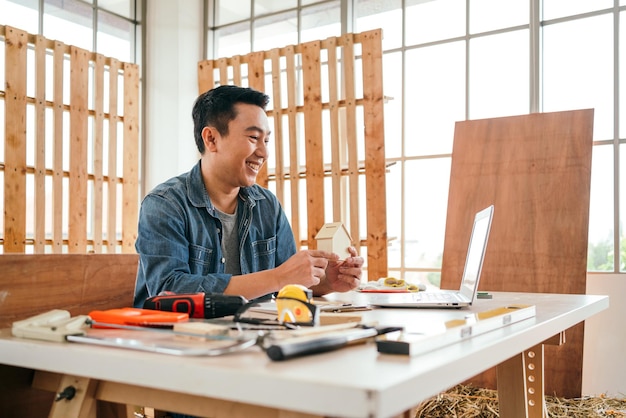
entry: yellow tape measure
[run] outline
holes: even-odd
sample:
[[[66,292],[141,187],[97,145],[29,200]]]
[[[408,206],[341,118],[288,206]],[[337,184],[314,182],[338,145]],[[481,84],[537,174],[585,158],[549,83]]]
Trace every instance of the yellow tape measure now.
[[[312,291],[304,286],[296,284],[291,284],[283,287],[279,292],[276,298],[276,303],[279,321],[299,324],[312,325],[316,325],[319,320],[316,307],[312,303]]]

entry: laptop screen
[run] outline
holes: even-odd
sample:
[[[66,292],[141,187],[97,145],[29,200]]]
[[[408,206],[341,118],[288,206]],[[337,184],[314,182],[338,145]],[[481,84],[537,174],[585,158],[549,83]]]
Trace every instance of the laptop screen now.
[[[490,229],[493,212],[493,204],[476,214],[470,239],[462,281],[461,290],[462,294],[472,301],[476,293],[485,253]]]

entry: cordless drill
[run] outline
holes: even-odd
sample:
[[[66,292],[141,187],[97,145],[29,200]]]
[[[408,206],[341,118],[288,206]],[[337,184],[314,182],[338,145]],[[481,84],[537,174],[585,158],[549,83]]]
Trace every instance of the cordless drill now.
[[[217,318],[232,315],[248,301],[244,297],[235,295],[213,294],[207,294],[202,292],[194,293],[178,294],[171,292],[163,292],[158,295],[148,298],[144,303],[143,308],[157,310],[186,313],[192,318]]]

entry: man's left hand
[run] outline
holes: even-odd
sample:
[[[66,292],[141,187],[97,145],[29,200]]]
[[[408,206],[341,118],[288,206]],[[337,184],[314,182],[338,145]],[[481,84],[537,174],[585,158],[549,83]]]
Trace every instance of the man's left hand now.
[[[354,247],[349,247],[348,250],[351,255],[344,260],[330,260],[326,270],[325,284],[329,291],[330,292],[344,292],[355,289],[359,286],[362,273],[362,267],[364,263],[364,259],[360,257]]]

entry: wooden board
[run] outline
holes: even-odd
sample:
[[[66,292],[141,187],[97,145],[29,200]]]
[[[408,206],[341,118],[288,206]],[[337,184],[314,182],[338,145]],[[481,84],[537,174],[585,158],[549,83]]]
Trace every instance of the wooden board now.
[[[24,319],[54,309],[68,310],[73,315],[86,314],[92,310],[125,307],[132,306],[134,287],[139,257],[135,254],[5,254],[0,256],[0,294],[3,295],[0,305],[0,328],[10,327],[14,321]]]
[[[507,291],[584,294],[586,290],[586,268],[588,235],[593,121],[593,110],[578,110],[469,121],[456,122],[441,280],[441,288],[458,288],[461,279],[474,213],[494,203],[494,217],[479,289],[493,291]],[[567,344],[546,350],[546,392],[567,397],[580,396],[582,380],[582,357],[583,329],[581,325],[567,331]],[[494,378],[481,381],[481,386],[495,387]]]

